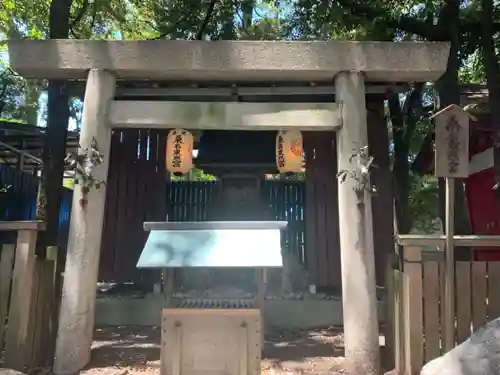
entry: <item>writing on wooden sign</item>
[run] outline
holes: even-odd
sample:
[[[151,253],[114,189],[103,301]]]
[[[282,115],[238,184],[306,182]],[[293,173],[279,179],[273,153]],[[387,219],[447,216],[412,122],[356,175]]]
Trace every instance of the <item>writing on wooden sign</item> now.
[[[470,120],[475,121],[476,119],[457,105],[451,105],[431,116],[435,121],[435,175],[438,177],[467,178],[469,174],[469,124]]]

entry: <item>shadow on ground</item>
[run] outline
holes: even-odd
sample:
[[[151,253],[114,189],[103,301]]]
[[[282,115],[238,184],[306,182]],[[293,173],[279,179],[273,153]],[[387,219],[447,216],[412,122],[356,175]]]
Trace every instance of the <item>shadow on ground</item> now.
[[[104,327],[95,329],[93,338],[92,353],[92,358],[88,368],[103,368],[112,366],[123,367],[146,367],[159,365],[160,357],[160,345],[161,333],[159,327]]]
[[[324,329],[302,330],[270,329],[266,333],[265,341],[264,358],[271,360],[284,361],[293,361],[311,357],[338,357],[344,355],[343,342],[343,338],[341,330],[333,328],[322,328]]]
[[[341,330],[337,328],[320,328],[311,330],[270,329],[266,332],[265,345],[261,366],[261,375],[347,375],[348,371],[345,366],[343,336]],[[160,348],[161,332],[159,327],[107,327],[95,329],[91,363],[80,373],[84,375],[158,375],[160,367]],[[46,371],[43,375],[48,375],[53,373]],[[39,372],[32,375],[41,375]]]
[[[159,367],[160,361],[160,343],[161,333],[159,327],[107,327],[95,329],[91,363],[87,369],[113,367]],[[266,333],[265,347],[263,355],[264,363],[269,367],[287,365],[287,362],[308,362],[316,358],[337,357],[343,357],[343,342],[340,330],[331,328],[324,329],[304,330],[269,329]]]

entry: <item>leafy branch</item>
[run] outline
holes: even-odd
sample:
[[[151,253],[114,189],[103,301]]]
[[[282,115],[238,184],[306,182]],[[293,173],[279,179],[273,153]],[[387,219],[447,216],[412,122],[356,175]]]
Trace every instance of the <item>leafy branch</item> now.
[[[22,77],[17,74],[10,66],[5,66],[0,74],[0,116],[4,110],[7,105],[7,98],[9,91],[10,87],[14,84],[16,79],[22,79]],[[25,80],[22,80],[23,84],[23,89],[25,85]],[[1,66],[3,64],[0,62]]]
[[[453,2],[444,2],[439,11],[436,24],[431,13],[423,20],[411,15],[394,15],[392,11],[384,6],[375,6],[363,1],[353,0],[338,0],[338,4],[345,9],[347,9],[354,15],[365,18],[372,19],[383,19],[388,27],[398,29],[408,33],[416,34],[430,41],[437,41],[448,40],[449,26],[446,21],[454,6]],[[469,36],[468,39],[476,43],[479,39],[479,35],[481,24],[480,20],[475,17],[469,17],[459,19],[459,30],[460,34]],[[492,33],[500,32],[500,22],[495,22],[492,26]]]
[[[196,32],[191,39],[198,40],[203,40],[203,36],[210,22],[213,17],[215,11],[215,7],[217,3],[217,0],[211,0],[207,7],[207,11],[199,28]],[[178,29],[179,25],[184,22],[185,22],[189,15],[185,15],[187,16],[182,17],[172,24],[167,30],[162,32],[157,36],[149,40],[157,40],[162,39],[168,36]]]
[[[0,188],[0,194],[3,194],[7,193],[12,186],[13,185],[2,185]]]
[[[93,137],[90,148],[82,149],[80,145],[79,148],[81,152],[75,153],[71,153],[65,158],[65,162],[70,168],[74,170],[74,184],[81,186],[83,197],[80,201],[81,206],[85,206],[87,203],[87,195],[91,188],[99,189],[101,185],[105,185],[105,180],[96,179],[93,174],[93,169],[104,161],[104,157],[98,148],[97,140]]]
[[[82,6],[78,11],[75,17],[71,22],[69,26],[69,32],[74,38],[78,39],[78,35],[76,34],[75,29],[79,23],[80,23],[88,9],[90,4],[89,5],[89,0],[84,0]]]
[[[370,183],[370,170],[377,166],[373,164],[374,158],[368,154],[368,146],[363,146],[349,157],[349,162],[355,166],[350,170],[342,170],[338,172],[336,176],[340,183],[344,183],[348,177],[355,181],[354,190],[357,196],[357,204],[363,204],[364,194],[366,190],[371,194],[376,194],[377,190],[376,186]]]
[[[206,14],[204,19],[198,31],[197,31],[195,39],[197,40],[201,40],[203,39],[203,35],[210,22],[211,19],[214,12],[215,7],[216,3],[216,0],[211,0],[210,4],[208,6]]]

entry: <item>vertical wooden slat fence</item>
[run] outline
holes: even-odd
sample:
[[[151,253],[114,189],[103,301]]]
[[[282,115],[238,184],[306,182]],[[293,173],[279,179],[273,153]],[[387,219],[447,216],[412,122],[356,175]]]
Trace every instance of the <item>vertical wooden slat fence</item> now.
[[[444,259],[442,251],[426,250],[419,246],[406,246],[404,250],[403,271],[393,270],[394,296],[394,333],[396,368],[399,374],[411,375],[418,374],[424,364],[444,354]],[[471,334],[489,321],[500,316],[500,294],[497,289],[500,284],[500,262],[456,262],[455,329],[455,344],[457,345],[469,338]]]
[[[105,216],[101,251],[100,272],[100,280],[124,282],[124,281],[149,282],[153,279],[153,271],[138,270],[135,266],[146,239],[146,233],[143,229],[143,221],[165,221],[167,176],[165,168],[165,152],[167,131],[142,129],[114,129],[112,134],[109,173],[107,184]]]
[[[9,306],[12,278],[15,250],[15,244],[3,244],[1,248],[0,257],[0,349],[3,349],[5,334],[5,330]]]
[[[262,191],[265,200],[270,207],[275,220],[283,220],[288,222],[287,230],[282,233],[281,241],[282,249],[294,255],[303,264],[307,266],[307,258],[305,248],[305,228],[304,213],[305,187],[303,181],[277,181],[269,180],[264,182]]]
[[[269,206],[275,220],[286,220],[289,224],[282,237],[282,245],[284,249],[296,255],[300,262],[304,263],[306,259],[304,244],[304,201],[305,195],[304,182],[298,181],[267,180],[263,182],[262,198]],[[207,210],[219,186],[218,181],[198,181],[188,182],[180,181],[170,183],[167,188],[168,216],[168,221],[203,221],[207,219]]]
[[[198,181],[188,182],[181,181],[169,183],[167,189],[167,209],[168,221],[184,222],[187,221],[207,221],[207,210],[211,201],[215,194],[215,190],[219,188],[217,181]]]
[[[5,192],[0,193],[0,221],[13,221],[30,220],[34,219],[36,206],[35,203],[38,181],[36,177],[28,173],[22,172],[15,168],[0,164],[0,189],[5,188]],[[0,232],[0,243],[15,243],[15,233],[4,232]]]
[[[152,271],[138,270],[135,265],[146,238],[141,224],[146,220],[202,221],[207,219],[207,208],[218,187],[218,183],[211,181],[179,182],[169,183],[165,166],[166,131],[142,129],[114,129],[111,150],[99,275],[102,281],[128,282],[128,281],[149,283],[157,278]],[[262,200],[268,205],[276,220],[288,220],[289,227],[282,237],[282,248],[295,255],[297,259],[307,267],[312,284],[322,287],[340,287],[340,257],[338,231],[337,182],[335,178],[336,163],[334,132],[325,132],[316,134],[305,134],[305,145],[309,165],[305,181],[271,180],[262,182]],[[25,220],[34,219],[38,179],[34,176],[0,165],[0,183],[13,185],[7,194],[0,194],[0,212],[2,220]],[[66,247],[72,199],[72,190],[64,189],[61,205],[59,245],[62,250]],[[15,239],[3,236],[0,243],[11,243]]]
[[[338,216],[338,201],[337,197],[338,187],[336,176],[337,170],[336,141],[334,132],[305,132],[304,137],[304,149],[306,157],[306,191],[304,209],[305,207],[305,239],[307,251],[307,261],[310,279],[310,283],[319,287],[341,287],[340,262],[340,250]]]
[[[36,203],[38,183],[38,178],[32,174],[24,172],[12,167],[0,164],[0,188],[10,186],[6,192],[0,193],[0,221],[13,221],[36,220]],[[58,244],[59,248],[65,248],[67,243],[69,227],[69,220],[71,211],[72,195],[72,190],[64,188],[62,193],[62,197],[59,220],[59,229]],[[15,236],[11,233],[2,232],[0,235],[0,244],[5,243],[7,244],[15,242]]]
[[[15,244],[3,244],[0,253],[0,351],[4,350],[4,366],[22,371],[33,372],[39,367],[48,365],[53,358],[50,342],[55,329],[51,324],[51,317],[54,299],[55,260],[57,256],[57,247],[51,247],[47,252],[47,258],[38,257],[35,253],[35,248],[38,232],[45,229],[45,223],[32,221],[1,221],[0,226],[0,231],[8,231],[15,232],[16,239]]]
[[[216,181],[173,182],[168,184],[163,157],[166,139],[159,131],[128,130],[115,130],[112,139],[111,167],[107,183],[107,196],[100,266],[100,279],[108,281],[140,281],[149,277],[135,268],[135,264],[144,243],[146,234],[141,227],[144,220],[202,221],[207,219],[207,208],[218,186]],[[282,238],[283,247],[294,254],[301,263],[308,261],[305,246],[305,181],[263,181],[262,198],[268,204],[276,220],[289,220],[289,228]],[[9,191],[0,197],[0,205],[4,220],[25,219],[34,219],[37,182],[34,176],[19,172],[13,168],[4,167],[2,183],[15,183]],[[72,199],[72,190],[64,189],[61,205],[59,243],[61,248],[66,247]],[[2,233],[2,243],[13,243],[16,238]]]

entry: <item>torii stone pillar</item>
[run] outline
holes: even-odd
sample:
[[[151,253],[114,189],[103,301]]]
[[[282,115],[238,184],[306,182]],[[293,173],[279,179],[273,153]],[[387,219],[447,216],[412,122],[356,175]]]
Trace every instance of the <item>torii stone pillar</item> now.
[[[91,188],[87,196],[87,201],[86,205],[81,205],[82,193],[81,188],[75,183],[73,198],[66,263],[65,267],[63,288],[55,355],[54,372],[59,375],[75,374],[89,362],[94,322],[94,313],[97,281],[106,192],[106,187],[102,186],[98,189]],[[108,125],[108,110],[113,99],[116,85],[115,78],[110,72],[103,70],[91,69],[88,75],[84,100],[83,119],[80,137],[80,146],[84,149],[89,148],[94,137],[104,160],[102,164],[94,168],[93,175],[96,179],[107,181],[111,135],[111,129]]]
[[[360,203],[355,188],[356,181],[348,176],[343,183],[339,181],[338,190],[342,288],[345,355],[350,367],[350,373],[359,374],[378,375],[380,371],[380,356],[379,352],[374,250],[371,199],[369,191],[365,191],[362,201]],[[342,111],[342,128],[337,131],[337,147],[338,171],[346,170],[351,171],[355,168],[356,158],[350,162],[351,155],[358,152],[360,148],[368,145],[368,138],[366,117],[365,86],[363,72],[341,72],[335,78],[335,98]]]

